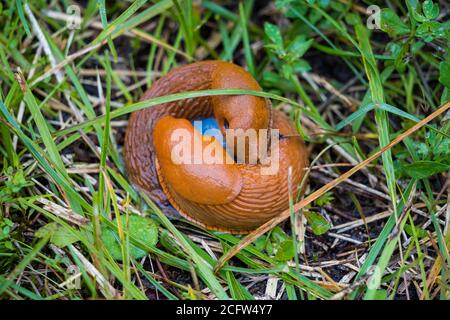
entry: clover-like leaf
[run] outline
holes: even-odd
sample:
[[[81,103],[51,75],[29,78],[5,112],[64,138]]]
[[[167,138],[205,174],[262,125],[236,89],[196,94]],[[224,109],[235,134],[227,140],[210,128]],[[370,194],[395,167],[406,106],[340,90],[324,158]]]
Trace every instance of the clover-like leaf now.
[[[421,14],[421,10],[420,3],[417,1],[419,0],[408,0],[408,3],[412,10],[412,15],[414,19],[415,20],[419,22],[424,22],[428,20],[426,17]]]
[[[128,227],[126,224],[126,216],[122,215],[120,218],[124,230],[127,230],[130,236],[144,243],[149,246],[154,246],[158,240],[158,231],[156,223],[149,219],[136,215],[130,215],[128,218]],[[101,237],[104,244],[114,259],[118,260],[122,260],[122,245],[126,245],[120,243],[120,239],[116,231],[107,226],[102,226],[102,235]],[[128,250],[130,256],[135,259],[138,259],[146,255],[146,251],[133,245],[130,240],[130,244]],[[117,219],[113,219],[113,223],[117,225]]]
[[[426,18],[430,20],[435,19],[438,17],[439,13],[439,6],[436,4],[431,0],[426,0],[423,2],[422,9],[424,14]]]
[[[78,238],[63,226],[55,222],[47,224],[36,231],[35,236],[41,238],[48,236],[50,237],[50,242],[56,246],[62,248],[67,246],[78,241]]]
[[[381,9],[381,29],[392,37],[409,33],[410,31],[409,27],[407,26],[393,10],[389,8]]]
[[[286,261],[291,260],[294,256],[295,253],[293,241],[291,240],[286,240],[282,242],[281,242],[278,247],[275,256],[275,260],[283,262]]]
[[[331,223],[324,218],[323,216],[316,212],[312,211],[305,211],[304,214],[310,227],[312,228],[314,234],[317,235],[321,235],[327,232],[331,227]]]

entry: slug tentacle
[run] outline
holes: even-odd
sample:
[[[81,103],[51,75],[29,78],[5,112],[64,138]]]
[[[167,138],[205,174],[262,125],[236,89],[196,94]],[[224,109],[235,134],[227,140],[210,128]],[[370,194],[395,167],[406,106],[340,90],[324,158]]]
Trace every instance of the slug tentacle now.
[[[131,181],[150,196],[167,214],[178,212],[191,221],[210,229],[240,233],[247,233],[272,218],[288,207],[288,169],[292,168],[292,190],[296,191],[304,175],[304,169],[308,164],[306,147],[287,117],[280,111],[272,110],[270,102],[263,98],[250,95],[225,95],[191,99],[158,105],[132,113],[127,129],[124,150],[126,168]],[[164,95],[197,90],[235,88],[257,90],[262,90],[253,77],[240,67],[230,63],[218,61],[204,61],[176,68],[160,79],[143,95],[142,100]],[[246,129],[257,130],[257,148],[245,139],[245,156],[236,162],[225,150],[220,142],[214,139],[208,140],[192,126],[191,121],[214,116],[223,135],[230,129],[240,129],[245,138]],[[278,130],[280,139],[272,146],[270,132],[274,129]],[[190,147],[200,140],[198,154]],[[259,143],[266,137],[271,147]],[[250,162],[257,150],[257,163]],[[185,139],[181,141],[180,131],[185,133]],[[233,145],[240,138],[238,133],[234,138]]]

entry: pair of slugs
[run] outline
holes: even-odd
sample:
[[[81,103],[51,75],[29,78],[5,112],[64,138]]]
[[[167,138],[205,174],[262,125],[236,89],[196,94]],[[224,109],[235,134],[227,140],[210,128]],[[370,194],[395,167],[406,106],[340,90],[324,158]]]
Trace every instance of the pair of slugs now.
[[[288,172],[291,166],[291,190],[297,190],[304,175],[304,169],[308,164],[308,153],[304,143],[286,115],[277,110],[273,110],[269,101],[260,97],[249,95],[223,95],[195,98],[161,104],[135,112],[130,117],[126,133],[124,148],[124,156],[127,174],[136,187],[142,190],[168,214],[175,211],[191,221],[208,229],[238,233],[248,233],[289,207]],[[172,152],[177,142],[172,138],[176,130],[184,130],[191,139],[202,139],[201,134],[192,126],[192,121],[214,117],[221,132],[225,135],[228,129],[253,129],[257,132],[268,132],[272,129],[279,129],[279,139],[277,147],[278,165],[277,172],[270,174],[260,174],[266,163],[247,161],[252,149],[246,145],[246,159],[241,161],[231,157],[225,149],[223,153],[224,163],[179,163],[173,161]],[[154,83],[144,94],[141,100],[182,92],[210,89],[223,89],[232,88],[261,90],[260,86],[252,76],[242,68],[234,64],[220,61],[204,61],[187,65],[174,69]],[[225,148],[213,138],[209,143],[201,143],[202,152],[206,148]],[[195,153],[186,155],[194,160]]]

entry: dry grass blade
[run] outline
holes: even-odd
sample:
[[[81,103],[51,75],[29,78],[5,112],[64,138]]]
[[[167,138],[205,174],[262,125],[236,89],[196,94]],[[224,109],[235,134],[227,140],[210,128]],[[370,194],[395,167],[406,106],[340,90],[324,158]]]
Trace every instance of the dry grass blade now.
[[[342,182],[363,168],[383,154],[385,152],[397,144],[435,118],[444,113],[450,108],[450,102],[448,102],[403,133],[398,136],[388,144],[375,153],[346,172],[337,178],[333,180],[294,205],[294,211],[298,211],[318,198],[325,193],[329,191]],[[226,262],[255,240],[260,236],[273,228],[283,221],[290,217],[290,209],[287,209],[279,215],[261,226],[248,235],[232,248],[224,255],[220,258],[215,268],[215,273],[222,268]]]
[[[117,291],[108,281],[84,255],[77,249],[74,246],[70,245],[70,248],[78,258],[84,266],[89,274],[95,279],[98,284],[100,289],[106,298],[110,298],[110,299],[117,296]]]
[[[31,86],[34,86],[39,83],[43,81],[50,76],[54,74],[59,74],[60,70],[66,66],[68,64],[72,62],[76,59],[98,48],[102,45],[103,45],[103,41],[102,43],[96,44],[82,49],[68,56],[62,61],[58,63],[55,62],[52,66],[52,68],[48,70],[42,75],[40,76],[31,83]]]
[[[45,209],[57,216],[63,219],[79,226],[82,226],[88,224],[89,220],[86,218],[72,211],[57,204],[52,202],[45,198],[38,198],[37,201],[44,205],[44,209]]]

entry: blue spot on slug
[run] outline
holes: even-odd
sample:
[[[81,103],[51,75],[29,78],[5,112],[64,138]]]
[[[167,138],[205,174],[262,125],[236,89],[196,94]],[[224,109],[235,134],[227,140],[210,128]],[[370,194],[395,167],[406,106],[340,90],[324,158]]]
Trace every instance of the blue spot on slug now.
[[[226,146],[224,137],[223,136],[219,128],[219,126],[215,118],[211,117],[209,118],[201,119],[192,121],[192,123],[194,127],[197,131],[201,132],[202,135],[215,137],[217,141],[223,145],[224,147]]]

